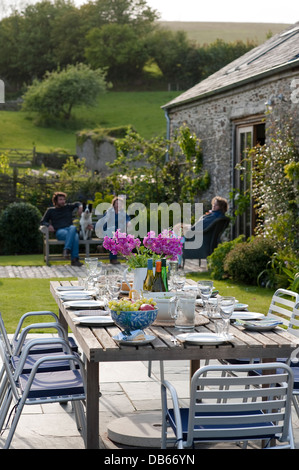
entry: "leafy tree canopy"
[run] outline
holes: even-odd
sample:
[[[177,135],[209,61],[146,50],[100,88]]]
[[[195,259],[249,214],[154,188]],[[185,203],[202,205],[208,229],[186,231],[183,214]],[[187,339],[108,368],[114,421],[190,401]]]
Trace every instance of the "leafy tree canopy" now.
[[[85,64],[79,64],[75,66],[71,65],[62,70],[59,69],[53,72],[47,72],[43,81],[35,80],[24,95],[23,109],[27,111],[37,111],[41,117],[60,118],[62,117],[67,120],[70,118],[73,106],[83,104],[87,106],[92,106],[97,96],[106,90],[107,86],[105,79],[105,73],[102,69],[92,70]]]

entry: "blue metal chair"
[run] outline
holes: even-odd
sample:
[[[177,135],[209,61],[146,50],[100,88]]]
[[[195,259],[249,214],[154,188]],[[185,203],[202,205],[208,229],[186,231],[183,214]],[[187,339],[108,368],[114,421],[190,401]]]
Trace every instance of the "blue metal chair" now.
[[[72,350],[78,352],[78,347],[73,338],[71,337],[67,337],[65,332],[59,323],[57,315],[54,312],[46,310],[42,310],[40,311],[31,311],[26,313],[22,315],[19,321],[11,342],[12,353],[18,355],[22,349],[27,340],[27,335],[31,332],[35,330],[41,329],[49,329],[54,328],[57,332],[59,336],[64,338],[69,341],[69,343],[71,346]],[[47,322],[43,322],[33,323],[29,325],[25,326],[26,320],[29,318],[36,318],[41,316],[48,317],[55,320]],[[36,350],[32,349],[32,355],[35,351],[36,353],[55,352],[53,348],[49,349],[40,351],[40,347],[36,347]]]
[[[224,216],[217,219],[207,228],[202,232],[203,240],[201,247],[194,249],[190,248],[186,248],[184,243],[182,258],[183,260],[183,267],[186,259],[198,259],[200,266],[201,259],[205,259],[212,254],[214,250],[218,245],[220,241],[221,236],[228,226],[230,222],[230,217]],[[192,232],[195,236],[195,230],[190,230],[186,235],[188,238],[187,242],[192,242]]]
[[[274,438],[280,442],[275,447],[280,448],[294,448],[294,443],[291,422],[291,405],[293,385],[293,374],[291,368],[285,364],[275,363],[262,364],[205,366],[197,370],[192,377],[190,393],[190,403],[188,408],[181,408],[175,388],[167,380],[161,384],[162,406],[162,448],[166,449],[169,443],[180,449],[192,447],[195,443],[212,442],[235,442],[257,440],[267,441],[265,447],[271,447]],[[256,369],[261,373],[250,377],[249,371]],[[173,430],[175,437],[169,436],[168,430],[169,426]],[[171,409],[168,405],[169,394],[171,399]]]

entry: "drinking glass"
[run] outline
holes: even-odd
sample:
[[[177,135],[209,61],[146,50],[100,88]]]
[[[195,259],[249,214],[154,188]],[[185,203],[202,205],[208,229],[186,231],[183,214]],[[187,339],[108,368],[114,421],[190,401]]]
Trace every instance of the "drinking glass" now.
[[[208,313],[207,310],[206,303],[211,296],[212,295],[213,285],[213,281],[207,280],[197,281],[198,291],[203,303],[203,314],[207,314]]]
[[[216,297],[210,297],[207,302],[207,313],[209,318],[218,318],[219,316],[219,299]]]
[[[121,273],[115,274],[110,273],[107,277],[107,279],[106,283],[107,289],[110,295],[112,300],[117,300],[122,286],[122,278],[120,274]]]
[[[195,307],[196,295],[192,293],[187,293],[179,296],[177,302],[176,308],[175,323],[175,328],[185,331],[190,331],[194,330],[195,320]]]
[[[96,273],[98,265],[98,258],[94,258],[88,257],[89,258],[85,258],[85,263],[88,274],[92,275]]]
[[[220,313],[221,317],[224,322],[226,327],[225,330],[228,332],[229,325],[231,316],[234,310],[235,302],[235,297],[225,296],[224,296],[219,299],[219,305]]]

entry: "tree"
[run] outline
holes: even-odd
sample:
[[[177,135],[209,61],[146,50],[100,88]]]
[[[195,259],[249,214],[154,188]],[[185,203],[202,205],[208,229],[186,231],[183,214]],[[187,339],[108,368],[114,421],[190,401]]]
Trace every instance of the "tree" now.
[[[149,57],[146,45],[146,38],[140,38],[137,32],[127,24],[113,24],[104,25],[100,28],[94,28],[88,33],[87,38],[89,45],[86,49],[86,57],[91,66],[95,68],[104,67],[108,69],[108,79],[114,82],[126,81],[129,79],[135,79],[142,74],[143,68]]]
[[[141,30],[152,29],[154,23],[159,17],[157,11],[150,8],[145,0],[97,0],[93,2],[91,1],[81,7],[81,10],[85,18],[88,25],[88,29],[92,29],[94,27],[100,27],[106,24],[130,24],[130,26],[136,28],[140,31]]]
[[[159,203],[163,202],[168,203],[176,202],[180,204],[184,202],[193,203],[209,185],[210,179],[207,172],[203,171],[202,158],[202,152],[200,141],[195,134],[192,134],[187,126],[182,126],[174,137],[169,141],[162,137],[152,139],[148,141],[142,138],[139,134],[132,130],[128,132],[126,137],[116,141],[117,159],[109,166],[116,169],[115,173],[106,179],[111,181],[115,192],[119,194],[123,193],[127,195],[128,204],[138,201],[148,205],[154,202]],[[123,179],[121,175],[126,175]]]
[[[27,91],[24,96],[23,110],[28,111],[37,111],[39,116],[43,118],[56,118],[70,119],[71,113],[73,106],[83,104],[87,106],[92,106],[95,102],[96,98],[100,93],[105,91],[108,85],[105,80],[105,71],[98,69],[93,71],[87,65],[79,64],[75,66],[69,65],[64,69],[46,73],[44,80],[41,81],[35,80],[32,85],[28,87]]]
[[[149,39],[149,49],[152,57],[159,67],[168,83],[173,83],[180,85],[180,89],[194,85],[200,78],[197,73],[199,56],[198,55],[197,48],[187,37],[186,33],[182,31],[173,32],[168,30],[160,29],[153,33]]]

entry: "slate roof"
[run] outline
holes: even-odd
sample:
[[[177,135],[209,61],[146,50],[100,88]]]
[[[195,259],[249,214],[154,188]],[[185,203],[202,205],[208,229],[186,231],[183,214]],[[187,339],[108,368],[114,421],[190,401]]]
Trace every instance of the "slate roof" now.
[[[189,102],[224,91],[230,88],[235,88],[246,83],[257,79],[268,74],[271,75],[276,71],[299,65],[299,22],[293,25],[284,31],[275,35],[264,43],[251,50],[202,81],[163,106],[161,108],[171,108],[184,103]]]

